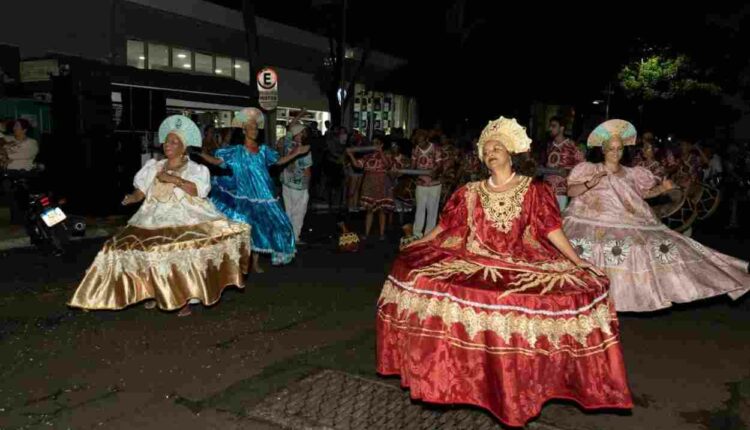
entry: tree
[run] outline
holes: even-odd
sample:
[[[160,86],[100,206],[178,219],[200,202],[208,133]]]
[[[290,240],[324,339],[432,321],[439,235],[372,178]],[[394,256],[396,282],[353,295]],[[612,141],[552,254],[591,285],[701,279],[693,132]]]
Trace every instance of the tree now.
[[[629,98],[639,100],[643,103],[654,100],[670,100],[678,97],[695,95],[699,93],[717,95],[722,91],[719,85],[705,80],[685,55],[669,56],[656,54],[647,58],[625,65],[618,76],[621,86]]]
[[[622,89],[626,98],[632,101],[638,111],[640,125],[656,129],[669,130],[696,135],[712,134],[714,127],[723,123],[730,117],[721,101],[722,87],[715,81],[710,73],[694,64],[689,57],[683,54],[672,54],[665,50],[649,48],[642,51],[644,57],[623,66],[618,75],[619,85]],[[645,111],[649,113],[647,120]]]
[[[319,7],[325,7],[326,20],[329,24],[328,30],[329,52],[323,63],[315,75],[316,80],[327,98],[331,115],[331,121],[333,125],[343,125],[343,115],[347,110],[353,98],[356,83],[361,75],[370,53],[370,46],[369,39],[365,40],[363,44],[357,66],[352,74],[346,73],[350,66],[358,60],[354,58],[347,59],[347,24],[348,0],[326,0],[315,4]],[[339,90],[344,90],[341,95]]]

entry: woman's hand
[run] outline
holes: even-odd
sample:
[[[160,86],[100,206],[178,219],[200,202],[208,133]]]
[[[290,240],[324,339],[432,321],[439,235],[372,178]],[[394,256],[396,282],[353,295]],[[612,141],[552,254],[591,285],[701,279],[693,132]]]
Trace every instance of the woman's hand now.
[[[124,206],[126,206],[140,202],[144,197],[144,195],[141,191],[137,190],[135,192],[131,194],[127,194],[123,199],[121,203]]]
[[[157,178],[160,182],[176,184],[177,183],[174,176],[169,174],[164,171],[162,171],[157,174]]]
[[[443,230],[442,226],[437,226],[426,235],[414,241],[407,245],[404,249],[409,248],[414,245],[427,243],[435,239]]]
[[[584,181],[585,186],[589,189],[591,189],[595,187],[600,183],[601,179],[607,175],[607,174],[608,173],[603,171],[598,173],[592,178],[585,182]]]
[[[549,233],[547,237],[554,246],[569,260],[578,267],[592,272],[600,276],[606,276],[606,274],[600,269],[589,262],[580,258],[580,257],[573,247],[561,228],[559,228]]]
[[[605,277],[607,275],[604,271],[593,264],[585,260],[581,259],[579,259],[579,261],[575,263],[577,267],[581,268],[582,269],[590,271],[599,276]]]
[[[292,150],[289,155],[291,157],[295,157],[301,155],[307,154],[310,150],[310,146],[308,145],[301,145],[303,146],[298,146],[293,149]]]
[[[123,206],[127,206],[135,203],[136,201],[135,197],[131,194],[126,194],[121,203]]]
[[[676,186],[675,186],[674,182],[669,179],[666,179],[661,183],[662,193],[665,193],[675,189]]]

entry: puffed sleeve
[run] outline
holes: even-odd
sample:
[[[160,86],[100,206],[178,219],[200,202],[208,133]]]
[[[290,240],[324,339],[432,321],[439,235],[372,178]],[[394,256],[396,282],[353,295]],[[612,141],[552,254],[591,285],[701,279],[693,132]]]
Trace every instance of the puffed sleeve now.
[[[567,178],[567,183],[570,185],[581,184],[593,178],[596,173],[596,165],[588,162],[584,162],[574,167]]]
[[[561,228],[562,222],[560,211],[555,195],[551,187],[545,183],[540,181],[536,181],[532,184],[533,194],[532,198],[528,200],[530,203],[529,213],[531,214],[531,224],[539,237],[546,237],[552,232]]]
[[[266,166],[270,166],[275,165],[279,161],[280,157],[279,152],[272,148],[267,145],[263,145],[264,157]]]
[[[237,146],[230,146],[230,147],[218,149],[215,152],[215,157],[220,159],[224,162],[219,166],[224,169],[231,168],[234,160],[237,149]]]
[[[468,215],[466,197],[467,188],[464,186],[454,192],[445,205],[441,213],[438,225],[444,230],[447,230],[466,225]]]
[[[187,170],[188,176],[182,179],[192,182],[196,185],[198,198],[207,198],[211,188],[210,179],[210,170],[205,166],[191,162],[190,168]]]
[[[135,188],[146,195],[157,173],[157,160],[151,159],[136,173],[133,184]]]
[[[642,167],[632,167],[628,172],[635,184],[638,194],[642,197],[646,194],[659,183],[659,179],[649,170]]]

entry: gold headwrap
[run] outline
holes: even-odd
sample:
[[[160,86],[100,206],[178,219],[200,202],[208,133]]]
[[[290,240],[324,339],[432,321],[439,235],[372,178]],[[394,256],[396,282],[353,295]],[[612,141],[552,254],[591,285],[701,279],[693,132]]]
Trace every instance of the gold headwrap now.
[[[526,133],[526,129],[519,124],[515,119],[510,119],[502,117],[494,121],[490,121],[483,131],[480,137],[477,145],[479,158],[483,160],[483,147],[489,141],[499,141],[506,149],[509,153],[514,154],[526,152],[530,149],[531,140]]]

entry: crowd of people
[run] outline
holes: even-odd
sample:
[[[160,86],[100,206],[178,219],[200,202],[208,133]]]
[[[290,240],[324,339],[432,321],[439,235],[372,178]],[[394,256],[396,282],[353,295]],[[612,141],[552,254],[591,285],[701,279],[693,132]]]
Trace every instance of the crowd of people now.
[[[325,135],[315,128],[307,128],[296,144],[303,142],[311,147],[311,157],[296,168],[298,180],[292,186],[286,178],[293,176],[288,167],[281,176],[285,193],[290,195],[290,190],[304,188],[305,193],[293,205],[291,197],[284,197],[288,207],[297,207],[316,201],[339,213],[365,213],[363,228],[355,227],[363,240],[371,235],[373,225],[377,225],[378,237],[383,241],[389,228],[403,228],[416,239],[431,231],[436,226],[438,213],[453,192],[463,184],[487,177],[488,171],[476,156],[477,135],[449,136],[438,128],[414,130],[408,139],[401,129],[394,129],[388,134],[377,131],[369,138],[356,130],[350,131],[344,127],[333,127],[327,122]],[[702,209],[700,220],[714,213],[721,201],[728,210],[728,228],[740,228],[739,208],[750,192],[746,177],[750,169],[750,160],[737,155],[747,154],[746,149],[735,143],[727,145],[721,152],[716,145],[697,144],[688,139],[671,137],[658,139],[648,130],[638,141],[636,146],[626,148],[623,160],[624,166],[644,166],[658,177],[671,179],[678,185],[676,195],[685,195],[685,201],[669,201],[672,196],[648,200],[660,213],[683,204],[685,213],[696,213],[669,226],[686,233]],[[600,161],[601,155],[571,138],[563,117],[553,117],[548,124],[549,142],[533,142],[529,155],[522,162],[536,164],[534,176],[542,177],[552,187],[561,211],[566,208],[570,199],[567,193],[566,178],[575,166],[586,161]],[[296,209],[294,217],[298,232],[303,219],[302,211]],[[280,142],[277,148],[281,153],[295,141],[287,137],[287,143]],[[700,204],[700,199],[714,199]]]
[[[741,178],[738,155],[722,162],[712,150],[679,138],[679,148],[662,147],[651,132],[639,137],[633,123],[613,119],[600,124],[587,137],[584,149],[571,140],[561,117],[549,120],[550,140],[537,163],[532,156],[532,141],[517,120],[502,117],[488,123],[479,136],[453,140],[439,130],[416,130],[408,140],[400,130],[368,137],[341,127],[327,128],[325,135],[294,117],[278,141],[264,143],[265,116],[259,109],[247,108],[235,115],[230,132],[202,132],[190,118],[174,114],[163,121],[158,133],[165,159],[148,161],[134,177],[134,192],[125,195],[122,205],[141,205],[125,227],[105,243],[70,299],[69,306],[90,310],[118,310],[138,303],[187,316],[194,304],[215,305],[227,286],[244,286],[243,273],[263,271],[258,256],[268,254],[273,265],[289,264],[295,257],[312,194],[328,198],[330,207],[346,212],[365,211],[364,238],[369,236],[377,218],[379,238],[384,239],[394,212],[411,228],[384,284],[377,308],[377,371],[384,375],[399,375],[414,398],[438,404],[472,404],[487,409],[506,425],[523,426],[551,399],[570,399],[587,409],[630,409],[633,404],[619,337],[618,312],[648,312],[723,294],[737,300],[750,290],[749,263],[711,249],[665,225],[649,201],[683,189],[688,196],[696,187],[726,186],[715,178]],[[23,124],[14,126],[14,142],[24,141]]]
[[[736,299],[750,291],[748,262],[714,251],[664,225],[645,200],[675,191],[676,183],[641,166],[623,165],[624,150],[636,146],[636,127],[624,120],[610,120],[598,126],[587,138],[588,155],[599,162],[585,161],[577,146],[558,134],[562,127],[559,118],[552,119],[545,181],[536,178],[523,157],[531,150],[531,139],[516,121],[502,117],[488,124],[478,140],[478,157],[489,170],[488,178],[461,186],[445,204],[438,224],[428,234],[404,247],[394,263],[381,292],[377,316],[377,371],[384,375],[399,375],[413,398],[436,404],[469,404],[485,408],[506,424],[520,427],[539,414],[544,404],[550,399],[570,399],[586,409],[631,409],[633,404],[620,342],[617,312],[647,312],[722,294]]]

